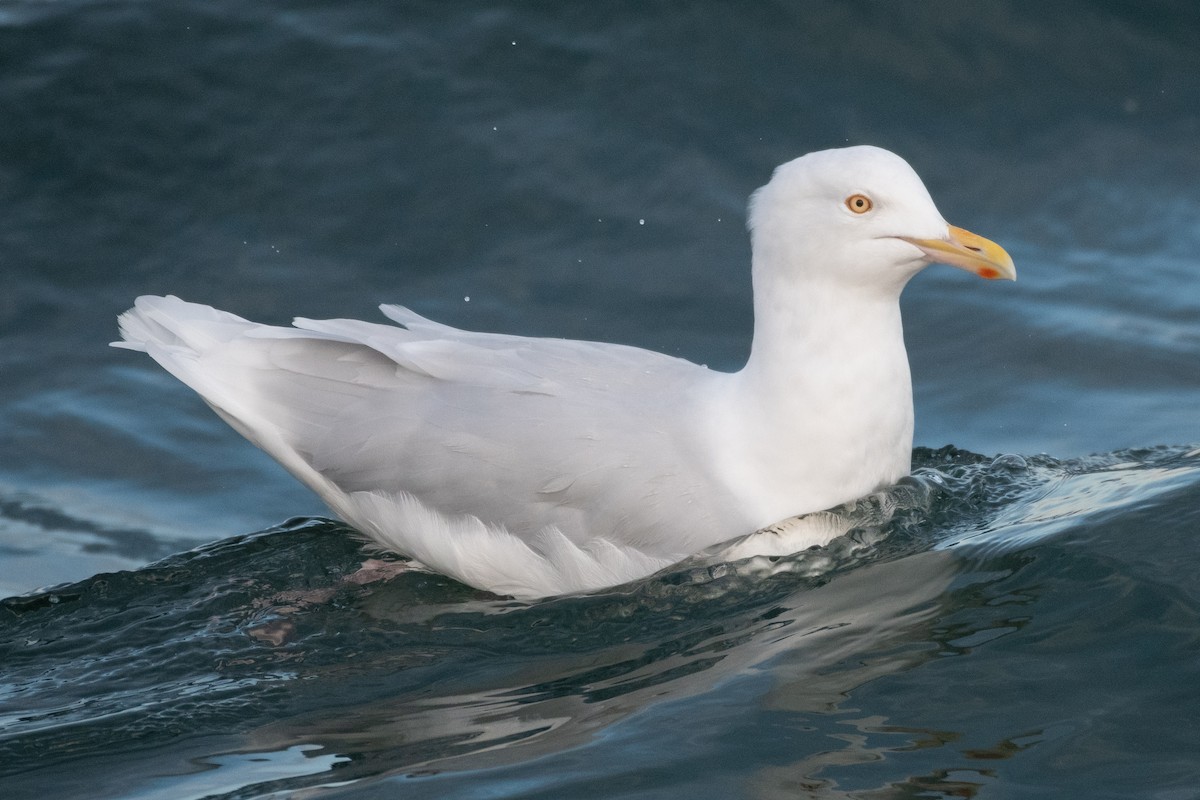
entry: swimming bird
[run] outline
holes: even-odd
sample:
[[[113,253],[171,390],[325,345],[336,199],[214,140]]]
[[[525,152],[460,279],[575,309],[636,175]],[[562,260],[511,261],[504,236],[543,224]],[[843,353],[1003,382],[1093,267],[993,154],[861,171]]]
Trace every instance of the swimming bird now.
[[[397,305],[380,306],[389,322],[295,319],[292,327],[269,326],[171,296],[142,296],[118,319],[124,347],[145,352],[200,395],[223,419],[319,495],[335,513],[375,543],[475,587],[504,595],[530,598],[593,590],[641,578],[683,558],[789,517],[835,507],[893,483],[909,472],[913,430],[912,390],[898,301],[903,288],[926,264],[944,262],[989,279],[1016,279],[1013,261],[998,244],[946,223],[919,177],[901,157],[873,146],[817,151],[781,165],[749,201],[755,324],[750,355],[743,369],[728,374],[659,353],[616,344],[471,332],[439,324]]]

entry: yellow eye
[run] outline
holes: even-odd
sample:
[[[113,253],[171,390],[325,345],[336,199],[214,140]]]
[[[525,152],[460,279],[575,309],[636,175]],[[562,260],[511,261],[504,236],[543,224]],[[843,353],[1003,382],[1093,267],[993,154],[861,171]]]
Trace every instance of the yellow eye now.
[[[873,206],[872,200],[863,194],[854,194],[846,199],[845,204],[849,210],[857,214],[863,214],[871,210]]]

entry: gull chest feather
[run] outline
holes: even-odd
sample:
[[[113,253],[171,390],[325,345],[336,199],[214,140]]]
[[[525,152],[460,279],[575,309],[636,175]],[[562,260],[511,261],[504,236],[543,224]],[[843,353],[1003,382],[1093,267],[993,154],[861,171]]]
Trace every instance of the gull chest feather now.
[[[732,374],[711,410],[714,450],[724,481],[750,512],[753,525],[767,525],[794,514],[831,507],[867,494],[906,475],[910,467],[913,426],[911,380],[896,309],[896,322],[877,318],[874,326],[864,323],[854,335],[823,343],[821,348],[798,358],[757,351],[743,372]]]

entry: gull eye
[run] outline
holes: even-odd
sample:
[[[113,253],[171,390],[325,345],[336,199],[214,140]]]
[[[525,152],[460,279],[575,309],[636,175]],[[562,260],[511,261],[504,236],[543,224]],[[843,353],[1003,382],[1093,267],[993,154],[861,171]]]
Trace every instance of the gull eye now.
[[[848,197],[845,202],[846,207],[855,214],[864,214],[872,209],[873,204],[869,197],[862,194],[855,194]]]

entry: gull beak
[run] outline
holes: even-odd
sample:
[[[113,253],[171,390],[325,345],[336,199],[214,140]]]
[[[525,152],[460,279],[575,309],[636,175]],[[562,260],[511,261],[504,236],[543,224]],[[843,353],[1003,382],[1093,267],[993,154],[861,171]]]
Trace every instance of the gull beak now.
[[[922,239],[906,237],[897,237],[921,249],[933,263],[943,263],[963,269],[990,280],[1001,279],[1016,280],[1016,272],[1012,259],[1006,251],[993,241],[955,226],[949,226],[947,238],[943,239]]]

